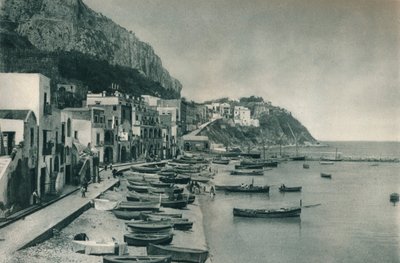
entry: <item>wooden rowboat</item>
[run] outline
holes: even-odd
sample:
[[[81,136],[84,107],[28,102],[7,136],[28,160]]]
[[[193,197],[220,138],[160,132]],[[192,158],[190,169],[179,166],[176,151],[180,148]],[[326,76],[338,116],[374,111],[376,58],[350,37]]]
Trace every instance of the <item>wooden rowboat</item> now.
[[[326,178],[331,179],[332,178],[331,174],[323,173],[320,174],[322,178]]]
[[[160,206],[159,202],[155,201],[139,201],[135,202],[131,201],[122,201],[120,202],[119,202],[115,209],[116,210],[120,210],[139,211],[158,211]]]
[[[130,220],[134,219],[136,220],[141,219],[142,214],[145,213],[151,213],[151,211],[137,211],[121,210],[117,210],[113,209],[112,212],[117,218],[125,220]]]
[[[131,170],[135,172],[149,173],[153,174],[159,172],[161,169],[162,168],[154,167],[136,166],[131,166]]]
[[[244,171],[238,171],[234,170],[229,173],[232,175],[243,175],[258,176],[262,176],[264,174],[263,171],[264,170],[260,170]]]
[[[215,159],[211,162],[215,164],[220,164],[225,165],[229,164],[230,160],[228,159]]]
[[[173,227],[173,224],[167,221],[163,222],[164,221],[153,222],[147,221],[144,221],[140,222],[132,222],[126,223],[126,227],[127,226],[129,231],[133,233],[166,233],[171,231]]]
[[[236,216],[242,217],[263,218],[273,218],[292,217],[296,217],[300,216],[301,211],[301,207],[292,207],[294,208],[289,208],[269,209],[271,210],[263,209],[247,209],[233,208],[233,215]]]
[[[249,186],[245,185],[247,186],[234,186],[228,187],[230,186],[225,187],[225,191],[230,192],[236,192],[253,193],[269,193],[269,191],[270,187],[266,185],[267,186]]]
[[[160,234],[147,234],[133,233],[129,233],[124,235],[124,243],[125,241],[128,245],[139,246],[146,246],[151,243],[154,244],[160,244],[164,245],[172,243],[173,235],[172,233]]]
[[[293,187],[281,186],[279,189],[280,192],[299,192],[303,189],[302,188],[301,186],[295,187]]]
[[[171,263],[171,257],[169,256],[104,256],[103,259],[103,263]]]
[[[147,254],[150,255],[170,255],[172,259],[172,261],[185,262],[203,263],[207,260],[208,256],[208,250],[201,249],[197,249],[181,247],[172,246],[168,246],[149,244],[149,246],[147,246]]]
[[[265,166],[262,164],[248,164],[244,165],[240,164],[242,165],[235,165],[235,169],[261,169]]]
[[[123,255],[127,253],[127,244],[125,243],[117,244],[113,241],[107,242],[85,241],[77,240],[73,240],[73,250],[78,253],[83,253],[89,255]]]
[[[188,201],[183,199],[181,200],[162,200],[161,202],[161,206],[163,207],[167,207],[172,208],[181,209],[186,207],[188,202],[186,202]]]

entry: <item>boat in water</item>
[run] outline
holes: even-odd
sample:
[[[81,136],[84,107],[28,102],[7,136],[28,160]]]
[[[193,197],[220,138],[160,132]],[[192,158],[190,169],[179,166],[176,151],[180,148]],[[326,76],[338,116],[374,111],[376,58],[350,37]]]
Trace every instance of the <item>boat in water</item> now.
[[[294,217],[299,217],[301,213],[301,207],[292,207],[290,208],[268,209],[247,209],[233,208],[233,215],[236,216],[241,217],[262,218],[273,218]]]
[[[399,194],[397,193],[394,193],[390,194],[390,201],[393,202],[398,202],[399,200]]]
[[[232,175],[241,175],[258,176],[262,176],[264,171],[265,170],[260,170],[240,171],[238,171],[234,170],[229,173]]]
[[[245,165],[241,164],[239,165],[235,165],[235,169],[261,169],[265,166],[262,164],[247,164]]]
[[[239,185],[241,186],[226,186],[224,190],[228,192],[235,192],[252,193],[269,193],[270,186],[265,185],[265,186],[244,185]]]
[[[335,163],[332,161],[320,161],[320,163],[319,161],[320,165],[332,165]]]
[[[326,178],[331,179],[332,177],[332,175],[327,173],[322,173],[320,174],[322,178]]]
[[[293,187],[288,187],[284,185],[283,185],[279,187],[279,191],[282,192],[301,192],[302,188],[301,186]]]
[[[103,263],[171,263],[171,257],[169,256],[132,256],[126,255],[128,256],[104,256],[103,259]]]
[[[305,163],[303,165],[304,170],[305,169],[309,169],[310,167],[310,165]]]
[[[208,256],[208,250],[202,249],[187,248],[185,247],[168,246],[149,244],[149,246],[147,246],[147,254],[150,255],[170,255],[172,259],[172,261],[183,262],[203,263],[207,260]]]

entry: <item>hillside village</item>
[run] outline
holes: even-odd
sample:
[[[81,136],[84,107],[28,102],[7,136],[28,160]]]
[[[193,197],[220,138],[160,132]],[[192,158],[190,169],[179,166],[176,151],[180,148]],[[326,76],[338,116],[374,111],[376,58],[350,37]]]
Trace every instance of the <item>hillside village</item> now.
[[[185,99],[165,99],[148,95],[137,97],[121,93],[117,85],[112,83],[111,92],[94,93],[88,92],[84,101],[79,101],[80,88],[73,84],[56,84],[56,91],[51,90],[51,80],[42,74],[28,73],[0,73],[2,99],[0,103],[0,186],[2,195],[0,199],[4,207],[24,208],[32,204],[32,194],[35,190],[42,196],[57,196],[67,186],[80,184],[84,177],[95,182],[98,178],[99,168],[107,164],[121,163],[141,160],[145,161],[175,158],[185,151],[195,151],[210,152],[218,142],[212,141],[202,134],[198,136],[202,129],[216,120],[222,119],[231,121],[237,126],[260,127],[259,117],[266,114],[273,108],[270,103],[258,102],[252,105],[252,109],[244,106],[239,101],[211,102],[202,104],[189,102]]]

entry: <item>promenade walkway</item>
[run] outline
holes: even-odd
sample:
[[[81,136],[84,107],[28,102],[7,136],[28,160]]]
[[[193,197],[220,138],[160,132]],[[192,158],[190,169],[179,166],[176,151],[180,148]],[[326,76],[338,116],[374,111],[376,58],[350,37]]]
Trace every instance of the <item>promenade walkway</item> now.
[[[103,192],[107,190],[117,183],[118,179],[113,178],[110,170],[100,172],[102,180],[100,183],[93,183],[88,186],[88,191],[85,198],[81,197],[80,191],[75,192],[42,209],[0,229],[0,255],[7,256],[22,248],[39,243],[51,237],[53,233],[53,229],[61,229],[67,225],[81,213],[87,209],[90,204],[90,200],[97,197]]]

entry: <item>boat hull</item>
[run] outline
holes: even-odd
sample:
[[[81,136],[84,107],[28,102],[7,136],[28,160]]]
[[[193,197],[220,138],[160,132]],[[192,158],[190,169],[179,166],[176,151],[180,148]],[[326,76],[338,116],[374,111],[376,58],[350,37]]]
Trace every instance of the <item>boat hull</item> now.
[[[227,186],[229,187],[225,187],[225,191],[230,192],[235,192],[252,193],[269,193],[270,186],[260,186],[248,187],[248,188],[240,186],[235,187],[231,187]]]
[[[103,263],[171,263],[171,257],[169,256],[107,256],[103,257]]]
[[[170,246],[163,246],[159,245],[149,244],[149,246],[147,246],[147,254],[150,255],[170,255],[172,259],[172,261],[184,262],[203,263],[207,260],[208,256],[208,252],[207,250],[197,249],[193,249],[185,248]]]
[[[279,190],[281,192],[301,192],[302,188],[303,187],[280,187]]]
[[[164,245],[169,244],[172,242],[173,238],[173,234],[125,234],[124,237],[124,243],[125,241],[128,245],[137,246],[146,246],[150,244],[150,243],[155,244],[160,244]]]
[[[259,209],[245,209],[233,208],[233,215],[236,216],[240,217],[261,218],[274,218],[295,217],[299,217],[301,212],[301,208],[278,209],[273,210]]]

